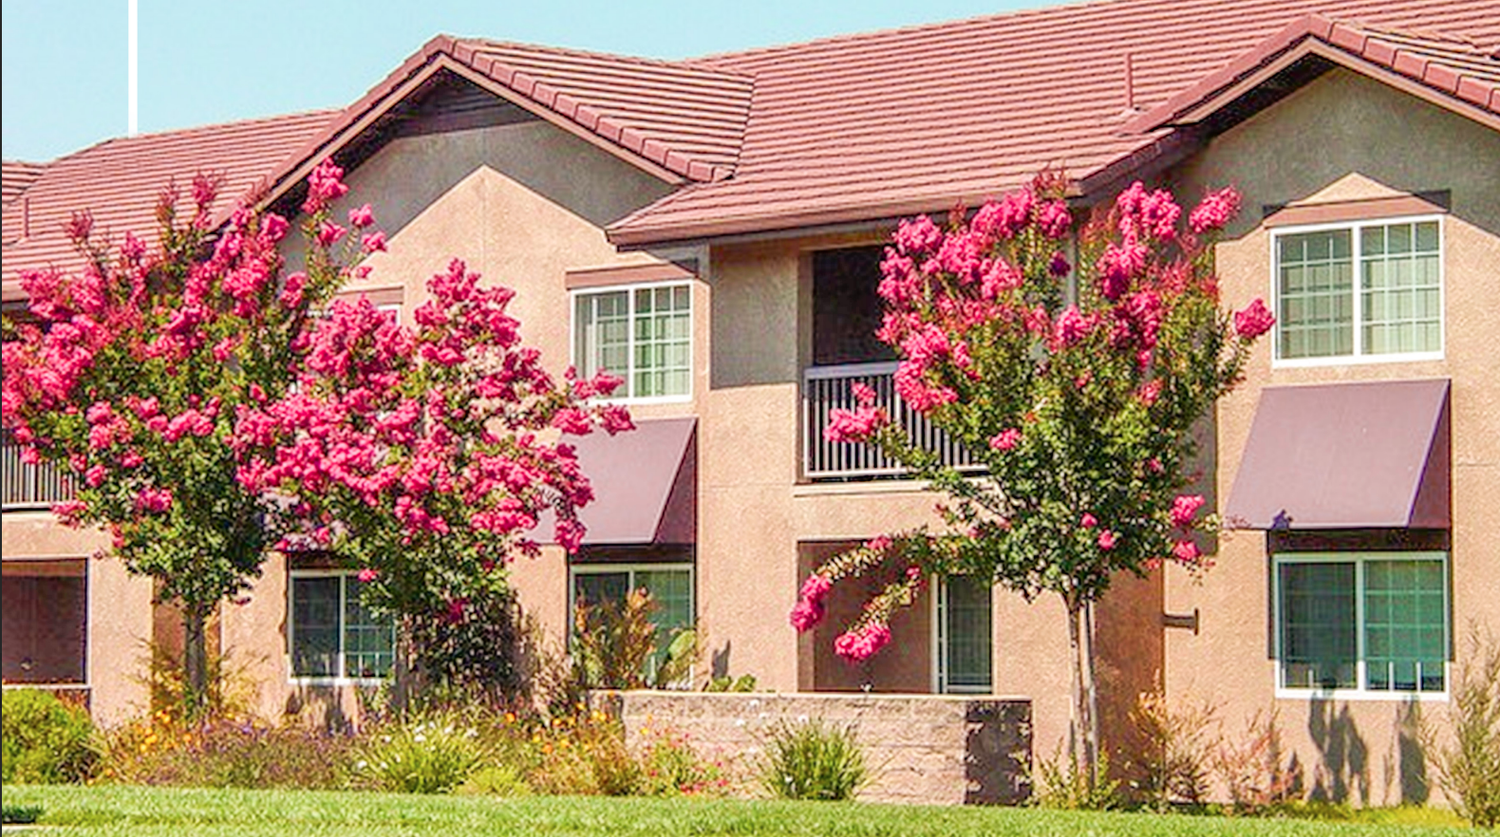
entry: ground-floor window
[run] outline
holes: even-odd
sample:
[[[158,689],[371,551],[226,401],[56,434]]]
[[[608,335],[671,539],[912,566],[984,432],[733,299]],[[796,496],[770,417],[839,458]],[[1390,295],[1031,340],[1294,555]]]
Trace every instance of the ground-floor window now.
[[[292,571],[288,584],[290,617],[288,633],[292,676],[298,678],[333,679],[382,679],[388,675],[393,665],[395,628],[393,618],[375,615],[363,603],[360,596],[361,583],[353,572],[321,570]]]
[[[988,693],[992,691],[992,660],[993,644],[992,621],[992,586],[987,579],[953,576],[936,583],[936,633],[937,691],[948,693]]]
[[[87,594],[86,566],[84,559],[61,561],[7,562],[6,572],[0,582],[0,616],[3,620],[3,677],[6,683],[81,684],[86,682]],[[15,564],[21,564],[36,575],[15,573]]]
[[[1448,555],[1443,552],[1282,553],[1275,556],[1276,602],[1275,625],[1281,689],[1324,693],[1337,690],[1379,694],[1402,693],[1444,693],[1449,644]]]
[[[581,564],[571,567],[570,599],[569,608],[575,624],[579,608],[591,605],[609,604],[618,606],[623,603],[631,590],[644,589],[657,606],[652,618],[656,628],[657,661],[663,656],[677,634],[693,627],[695,614],[693,568],[691,564],[645,564],[633,565],[605,564],[591,565]]]

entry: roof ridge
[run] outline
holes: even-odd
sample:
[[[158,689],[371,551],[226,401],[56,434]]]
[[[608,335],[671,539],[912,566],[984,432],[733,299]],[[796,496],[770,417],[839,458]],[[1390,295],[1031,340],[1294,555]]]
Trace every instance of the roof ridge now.
[[[481,45],[488,47],[521,49],[556,55],[610,59],[624,63],[668,69],[689,69],[737,77],[747,80],[753,79],[753,74],[745,71],[708,64],[693,58],[669,59],[571,47],[565,47],[480,37],[475,38],[455,37],[455,42]]]

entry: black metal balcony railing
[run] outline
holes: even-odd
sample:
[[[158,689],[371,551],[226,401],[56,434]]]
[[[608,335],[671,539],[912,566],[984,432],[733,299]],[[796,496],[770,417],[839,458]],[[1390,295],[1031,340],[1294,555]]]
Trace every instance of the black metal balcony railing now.
[[[943,461],[960,469],[977,471],[983,469],[963,447],[956,443],[924,417],[901,402],[894,389],[895,362],[809,367],[803,372],[804,477],[813,480],[868,478],[902,475],[903,468],[870,445],[828,442],[823,436],[831,408],[852,409],[857,405],[850,387],[855,383],[863,383],[876,393],[877,401],[915,443],[939,453]]]
[[[21,446],[17,443],[7,440],[0,447],[0,507],[11,509],[46,508],[55,503],[70,499],[74,495],[71,476],[66,470],[47,463],[33,465],[25,464],[21,458]]]

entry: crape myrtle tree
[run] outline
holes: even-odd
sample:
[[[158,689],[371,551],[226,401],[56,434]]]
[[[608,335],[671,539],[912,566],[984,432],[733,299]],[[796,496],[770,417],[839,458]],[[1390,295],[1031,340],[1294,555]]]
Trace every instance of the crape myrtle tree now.
[[[409,326],[364,301],[335,300],[311,333],[310,346],[293,387],[283,398],[242,406],[234,444],[241,455],[240,482],[251,490],[290,496],[309,528],[290,537],[289,547],[328,549],[359,571],[367,604],[398,617],[394,703],[400,709],[431,674],[446,684],[496,687],[495,678],[468,671],[507,599],[506,568],[512,558],[540,553],[534,530],[550,515],[556,542],[572,554],[585,534],[575,512],[594,497],[571,446],[561,441],[561,434],[584,435],[599,427],[611,434],[634,427],[624,407],[588,400],[611,392],[623,381],[605,374],[579,381],[570,368],[560,381],[544,369],[539,351],[522,343],[519,322],[506,311],[514,291],[479,285],[479,276],[457,260],[427,282],[428,300],[415,310]],[[319,234],[334,240],[345,233],[325,227]],[[492,670],[503,662],[488,654],[482,662]]]
[[[127,234],[112,243],[95,233],[89,213],[75,213],[67,231],[82,261],[79,268],[23,272],[19,280],[28,297],[28,315],[6,323],[3,347],[3,426],[20,443],[25,463],[51,462],[72,472],[76,498],[53,507],[64,524],[101,527],[112,536],[113,550],[130,570],[156,581],[156,600],[180,607],[185,630],[183,659],[187,709],[198,709],[208,693],[205,623],[221,600],[241,594],[259,573],[265,551],[292,523],[287,507],[238,479],[242,463],[234,443],[241,410],[285,394],[308,349],[308,327],[315,313],[350,276],[358,245],[315,240],[305,270],[284,276],[278,245],[290,226],[281,216],[238,210],[220,227],[213,218],[217,179],[199,175],[187,196],[171,185],[159,195],[156,237]],[[329,223],[326,199],[342,186],[326,167],[315,174],[307,205],[309,233]]]
[[[1042,175],[1028,189],[988,203],[969,217],[957,210],[945,230],[926,217],[903,221],[886,251],[879,290],[886,309],[878,337],[900,353],[894,384],[901,399],[966,448],[987,473],[963,473],[912,441],[867,388],[855,384],[856,409],[830,412],[829,441],[872,444],[945,497],[937,507],[943,524],[883,535],[829,560],[806,578],[790,620],[801,631],[822,621],[830,588],[840,580],[874,573],[896,578],[867,602],[860,617],[833,644],[839,656],[864,661],[891,641],[889,622],[895,609],[911,605],[929,577],[961,575],[987,579],[1028,599],[1055,593],[1065,606],[1071,654],[1073,708],[1069,752],[1081,775],[1097,783],[1097,691],[1094,678],[1090,608],[1123,572],[1140,577],[1169,561],[1198,574],[1210,566],[1196,536],[1217,527],[1200,495],[1184,493],[1194,478],[1194,427],[1238,381],[1254,341],[1271,327],[1274,318],[1259,299],[1235,314],[1221,310],[1209,245],[1238,208],[1240,198],[1232,188],[1210,193],[1187,216],[1169,193],[1134,184],[1082,227],[1074,266],[1062,250],[1074,226],[1059,176]]]

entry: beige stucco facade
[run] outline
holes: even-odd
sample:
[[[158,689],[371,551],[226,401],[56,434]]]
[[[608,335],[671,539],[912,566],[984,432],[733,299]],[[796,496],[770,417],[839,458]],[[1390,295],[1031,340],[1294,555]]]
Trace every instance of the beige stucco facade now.
[[[1452,473],[1451,626],[1457,637],[1449,681],[1466,659],[1465,631],[1473,624],[1500,634],[1500,551],[1493,538],[1500,521],[1500,356],[1495,341],[1500,315],[1500,135],[1469,120],[1350,72],[1335,70],[1224,134],[1174,173],[1180,194],[1190,195],[1231,182],[1244,192],[1244,212],[1216,250],[1224,304],[1237,308],[1272,293],[1270,233],[1261,222],[1261,207],[1293,203],[1320,204],[1444,190],[1451,191],[1451,211],[1443,216],[1443,358],[1418,362],[1356,362],[1296,367],[1273,365],[1269,338],[1258,345],[1242,386],[1218,405],[1217,494],[1224,499],[1232,488],[1263,387],[1376,380],[1443,378],[1451,380]],[[1274,707],[1310,792],[1363,805],[1425,800],[1408,700],[1399,697],[1336,701],[1307,698],[1276,698],[1276,662],[1269,654],[1267,538],[1257,530],[1223,536],[1216,566],[1200,585],[1174,570],[1167,577],[1166,604],[1168,611],[1200,611],[1201,633],[1168,632],[1166,683],[1171,696],[1205,698],[1219,706],[1231,729],[1240,729],[1252,713]],[[1446,700],[1423,701],[1423,713],[1442,714]]]

